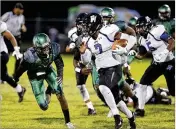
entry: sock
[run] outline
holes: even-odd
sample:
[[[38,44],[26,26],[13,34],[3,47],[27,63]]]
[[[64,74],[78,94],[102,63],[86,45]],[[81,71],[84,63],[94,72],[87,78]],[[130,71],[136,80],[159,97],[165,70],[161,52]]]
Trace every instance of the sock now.
[[[113,115],[119,115],[119,110],[117,108],[114,97],[111,91],[107,86],[101,85],[100,84],[99,89],[105,100],[107,104],[111,110]]]
[[[89,109],[93,109],[94,111],[94,109],[93,105],[91,101],[87,102],[86,104]]]
[[[77,85],[77,86],[80,91],[82,97],[84,101],[86,101],[90,99],[90,97],[87,89],[85,85],[84,84],[82,85]]]
[[[145,102],[146,103],[150,100],[153,95],[153,90],[151,86],[147,86],[147,93],[146,97]]]
[[[117,105],[118,109],[122,112],[128,117],[126,118],[132,118],[133,114],[132,116],[132,113],[128,108],[124,102],[124,101],[121,100]]]
[[[69,110],[68,109],[64,110],[62,109],[64,116],[65,120],[65,124],[66,123],[70,122],[70,117]]]
[[[15,89],[18,93],[21,92],[22,92],[22,88],[21,85],[18,84],[15,88]]]
[[[139,86],[136,90],[136,95],[138,98],[139,105],[139,109],[144,109],[146,99],[147,91],[147,85],[145,85],[139,84]]]

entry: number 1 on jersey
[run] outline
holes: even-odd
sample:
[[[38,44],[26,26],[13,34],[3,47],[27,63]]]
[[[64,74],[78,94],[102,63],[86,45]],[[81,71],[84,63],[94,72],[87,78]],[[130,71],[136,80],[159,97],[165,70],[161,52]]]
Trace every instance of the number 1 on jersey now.
[[[101,54],[103,52],[102,49],[102,45],[98,43],[94,45],[95,49],[97,50],[98,49],[99,50],[99,54]]]

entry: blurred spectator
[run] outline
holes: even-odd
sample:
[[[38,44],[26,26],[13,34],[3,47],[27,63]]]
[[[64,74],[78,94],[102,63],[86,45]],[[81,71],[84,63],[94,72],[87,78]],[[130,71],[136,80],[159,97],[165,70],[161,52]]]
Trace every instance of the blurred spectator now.
[[[49,36],[51,40],[51,42],[55,42],[59,43],[58,34],[58,30],[56,28],[52,27],[50,28],[48,34],[49,32]]]
[[[5,22],[7,25],[8,30],[14,35],[17,41],[19,48],[21,45],[21,36],[22,32],[26,32],[27,30],[25,24],[25,18],[23,14],[24,10],[24,8],[22,4],[20,3],[16,3],[12,11],[6,12],[3,16],[2,14],[1,20]],[[9,41],[10,40],[5,39],[5,41],[9,50],[9,52],[14,52],[13,47]],[[19,60],[16,60],[14,72],[15,73],[17,68],[18,68],[20,62],[20,58]]]

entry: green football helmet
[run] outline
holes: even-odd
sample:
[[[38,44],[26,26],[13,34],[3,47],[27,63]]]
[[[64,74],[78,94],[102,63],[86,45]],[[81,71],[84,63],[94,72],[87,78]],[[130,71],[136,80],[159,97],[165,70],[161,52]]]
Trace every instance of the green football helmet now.
[[[115,13],[113,9],[109,7],[105,7],[105,8],[101,10],[100,14],[103,18],[104,23],[105,25],[110,24],[112,24],[114,21],[115,17]]]
[[[171,14],[171,10],[169,6],[166,4],[162,5],[158,10],[158,15],[161,20],[165,20],[169,19]]]
[[[131,26],[135,26],[137,22],[137,19],[139,18],[135,17],[131,17],[129,20],[128,25]]]
[[[33,45],[36,51],[38,56],[41,58],[48,58],[49,57],[50,49],[50,42],[51,42],[48,36],[49,35],[47,35],[44,33],[40,33],[36,34],[33,38]]]

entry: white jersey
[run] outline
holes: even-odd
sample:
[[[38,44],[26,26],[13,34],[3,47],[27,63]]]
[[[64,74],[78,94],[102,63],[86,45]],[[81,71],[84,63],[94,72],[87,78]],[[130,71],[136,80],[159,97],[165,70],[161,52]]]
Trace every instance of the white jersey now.
[[[2,35],[3,32],[8,30],[7,29],[6,23],[5,23],[1,21],[0,22],[0,35],[1,33],[0,38],[0,52],[4,52],[3,51],[7,53],[8,53],[8,50],[6,45],[4,41],[4,39]]]
[[[25,20],[24,15],[18,15],[20,16],[15,15],[11,10],[10,12],[8,12],[3,15],[2,14],[1,20],[5,22],[7,24],[7,28],[14,36],[18,36],[21,35],[21,28],[24,23],[25,25]]]
[[[115,34],[119,31],[119,29],[116,25],[112,24],[111,25],[102,27],[98,36],[96,40],[92,39],[94,38],[88,37],[82,40],[86,42],[88,48],[95,57],[95,62],[97,70],[99,70],[101,68],[106,68],[114,66],[121,64],[121,57],[119,54],[119,60],[114,59],[113,55],[112,54],[112,48],[111,50],[112,45],[114,42],[114,38]]]
[[[162,40],[161,40],[160,36],[165,32],[165,29],[163,25],[156,25],[158,26],[154,26],[151,30],[147,36],[147,38],[146,39],[142,37],[139,39],[139,43],[146,48],[147,51],[151,51],[151,52],[153,56],[154,61],[157,62],[158,62],[155,58],[156,54],[162,53],[164,49],[165,50],[167,48],[168,44]],[[170,51],[165,61],[166,62],[172,60],[174,57],[173,53],[171,52]]]

